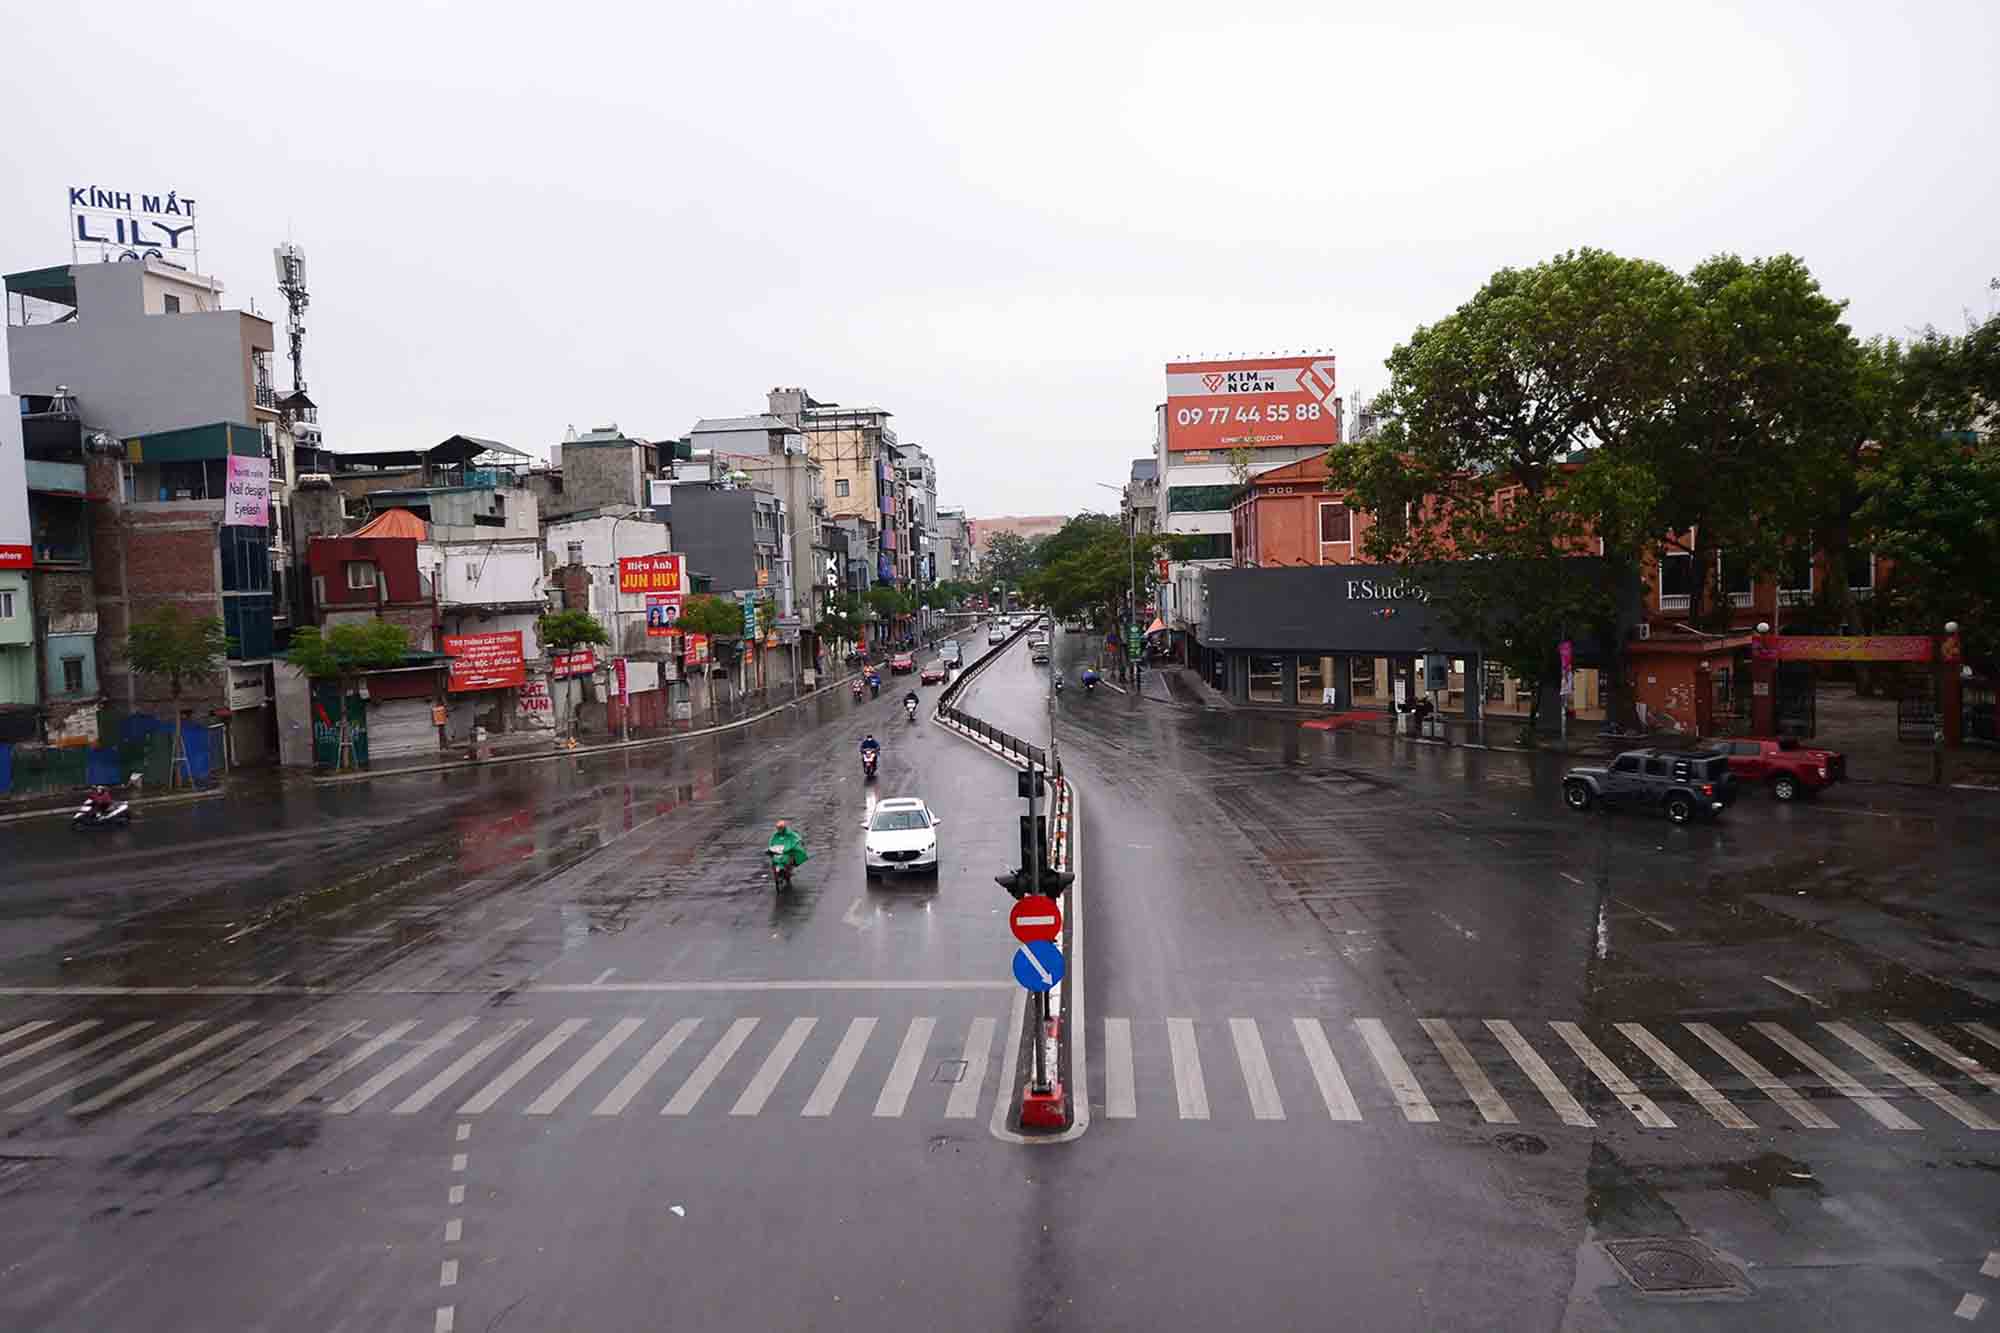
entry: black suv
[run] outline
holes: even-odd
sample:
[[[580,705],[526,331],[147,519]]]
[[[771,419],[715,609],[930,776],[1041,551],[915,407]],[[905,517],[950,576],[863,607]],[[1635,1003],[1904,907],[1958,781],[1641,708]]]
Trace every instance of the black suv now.
[[[1630,806],[1662,809],[1674,823],[1686,823],[1698,815],[1714,818],[1736,799],[1737,787],[1726,754],[1716,751],[1679,751],[1643,749],[1620,754],[1608,767],[1581,767],[1570,770],[1563,779],[1564,799],[1570,808],[1583,812],[1599,801],[1608,809]]]

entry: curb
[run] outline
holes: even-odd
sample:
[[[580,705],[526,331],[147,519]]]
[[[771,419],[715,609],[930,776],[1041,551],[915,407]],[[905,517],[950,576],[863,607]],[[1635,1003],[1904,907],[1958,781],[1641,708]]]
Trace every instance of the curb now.
[[[851,678],[846,676],[782,704],[731,722],[674,734],[626,741],[616,741],[577,749],[495,756],[483,759],[436,763],[388,770],[312,776],[310,780],[316,785],[329,786],[364,781],[441,772],[463,772],[484,767],[568,759],[581,759],[597,755],[666,745],[741,728],[787,711],[836,688]]]

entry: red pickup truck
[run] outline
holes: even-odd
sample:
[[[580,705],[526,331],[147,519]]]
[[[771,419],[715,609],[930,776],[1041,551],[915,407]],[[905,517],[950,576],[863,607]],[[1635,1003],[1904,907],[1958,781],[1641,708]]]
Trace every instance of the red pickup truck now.
[[[1835,751],[1802,746],[1794,737],[1779,738],[1735,738],[1726,743],[1730,769],[1742,783],[1767,783],[1775,798],[1784,802],[1818,792],[1847,777],[1845,756]]]

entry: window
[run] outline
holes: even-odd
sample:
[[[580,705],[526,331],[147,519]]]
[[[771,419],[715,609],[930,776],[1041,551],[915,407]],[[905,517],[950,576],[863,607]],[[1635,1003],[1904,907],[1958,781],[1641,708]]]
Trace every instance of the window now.
[[[64,694],[81,694],[84,688],[84,659],[80,656],[65,656],[61,659],[62,689]]]
[[[347,587],[354,590],[374,589],[377,583],[377,573],[375,565],[369,562],[345,562]]]
[[[15,593],[11,590],[0,590],[0,620],[12,620],[15,615]]]
[[[1645,760],[1645,771],[1650,776],[1666,776],[1669,772],[1669,765],[1667,759],[1656,757]]]
[[[1810,601],[1814,588],[1813,554],[1809,543],[1787,553],[1780,572],[1780,599],[1782,604],[1793,605]]]
[[[1248,698],[1253,701],[1274,703],[1283,701],[1283,660],[1277,656],[1252,655],[1247,658],[1248,672]]]
[[[1756,741],[1736,741],[1731,743],[1730,748],[1731,753],[1738,756],[1755,757],[1761,755],[1761,747]]]
[[[1636,756],[1622,756],[1616,760],[1613,766],[1613,771],[1626,774],[1637,774],[1640,770],[1640,759]]]
[[[1341,503],[1324,503],[1319,506],[1320,543],[1347,543],[1351,541],[1351,515],[1346,505]]]
[[[176,295],[168,294],[163,297],[163,305],[165,314],[176,314],[181,312],[180,298]]]
[[[1219,485],[1171,487],[1168,493],[1168,512],[1220,512],[1230,510],[1242,492],[1240,487],[1225,484]]]
[[[1694,587],[1693,554],[1685,552],[1664,553],[1660,561],[1660,607],[1664,610],[1685,610],[1689,608]]]
[[[878,810],[871,824],[874,831],[895,832],[920,831],[931,827],[926,811],[914,809]]]
[[[1719,579],[1722,587],[1729,597],[1732,607],[1751,607],[1753,599],[1753,580],[1748,561],[1730,558],[1729,552],[1718,552]]]
[[[1853,592],[1873,591],[1875,579],[1875,560],[1873,553],[1850,546],[1846,552],[1845,563],[1849,590]]]
[[[835,497],[848,497],[850,493],[850,481],[845,478],[835,478]]]

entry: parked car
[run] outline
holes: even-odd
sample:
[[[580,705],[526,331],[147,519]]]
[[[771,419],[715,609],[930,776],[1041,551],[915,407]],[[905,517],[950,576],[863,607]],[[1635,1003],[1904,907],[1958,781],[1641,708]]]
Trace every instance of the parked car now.
[[[1725,743],[1731,770],[1742,783],[1767,783],[1774,797],[1785,802],[1816,793],[1846,778],[1846,757],[1839,752],[1802,745],[1796,737],[1773,738],[1734,738]]]
[[[1719,750],[1679,751],[1650,748],[1621,753],[1608,767],[1577,767],[1566,773],[1562,784],[1567,806],[1580,812],[1600,803],[1607,809],[1633,807],[1661,809],[1673,822],[1683,824],[1698,816],[1714,818],[1736,800],[1737,784],[1728,756]]]
[[[920,674],[920,684],[929,685],[942,683],[946,680],[948,673],[948,666],[942,661],[935,661],[924,667]]]
[[[896,654],[891,658],[890,667],[892,674],[908,674],[916,670],[916,666],[913,653],[904,652]]]
[[[1050,660],[1050,650],[1045,644],[1031,649],[1031,663],[1038,665],[1047,664]]]
[[[987,641],[989,645],[995,645],[1003,643],[1008,635],[1006,629],[1000,625],[996,625],[988,631]]]

